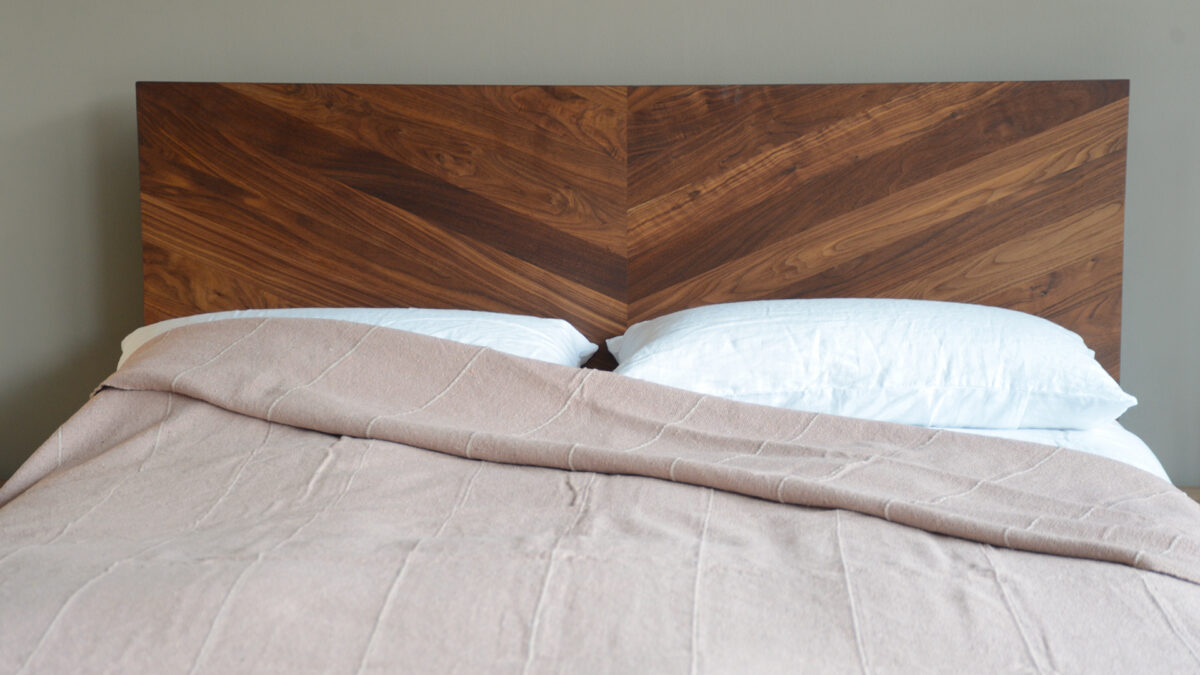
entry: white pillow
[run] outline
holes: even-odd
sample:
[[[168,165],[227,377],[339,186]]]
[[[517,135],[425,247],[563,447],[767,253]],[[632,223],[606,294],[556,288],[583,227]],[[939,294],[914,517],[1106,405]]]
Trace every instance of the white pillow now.
[[[930,426],[982,428],[1091,428],[1114,419],[1135,403],[1103,369],[1078,335],[1049,321],[1016,311],[968,304],[910,300],[860,299],[817,299],[756,301],[693,308],[634,325],[623,335],[607,341],[619,364],[617,373],[688,390],[755,403],[840,415]]]
[[[143,344],[159,334],[187,324],[234,318],[271,317],[332,319],[388,327],[489,348],[523,357],[576,367],[581,366],[598,349],[570,324],[563,320],[511,314],[466,310],[410,308],[297,308],[292,309],[238,310],[203,314],[167,320],[136,329],[121,342],[122,352],[118,367]]]

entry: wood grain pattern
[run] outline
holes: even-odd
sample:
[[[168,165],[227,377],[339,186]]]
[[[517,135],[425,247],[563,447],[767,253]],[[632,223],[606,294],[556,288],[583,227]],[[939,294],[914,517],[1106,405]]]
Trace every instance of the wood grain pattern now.
[[[232,308],[327,305],[460,307],[564,317],[595,341],[620,333],[630,323],[694,305],[760,298],[846,296],[925,298],[994,304],[1046,316],[1080,333],[1114,376],[1119,372],[1123,198],[1128,82],[1071,81],[821,85],[627,87],[405,86],[139,83],[146,320]]]

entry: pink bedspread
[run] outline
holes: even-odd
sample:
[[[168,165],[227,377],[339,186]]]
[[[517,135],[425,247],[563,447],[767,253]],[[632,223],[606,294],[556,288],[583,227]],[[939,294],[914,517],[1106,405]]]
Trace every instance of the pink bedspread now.
[[[192,326],[168,333],[138,352],[0,491],[0,672],[992,672],[1185,672],[1200,669],[1200,506],[1155,476],[1102,458],[1043,446],[731,403],[594,371],[570,369],[387,329],[331,321],[247,319]]]

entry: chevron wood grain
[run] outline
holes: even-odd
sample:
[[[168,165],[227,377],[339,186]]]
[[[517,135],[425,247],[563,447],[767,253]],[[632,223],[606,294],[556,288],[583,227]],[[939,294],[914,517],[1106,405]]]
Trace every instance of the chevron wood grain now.
[[[1125,80],[844,85],[593,87],[306,85],[140,83],[138,87],[146,321],[232,308],[333,305],[460,307],[566,317],[595,341],[620,333],[629,323],[690,306],[759,298],[844,296],[925,298],[995,304],[1045,316],[1080,333],[1114,376],[1119,370],[1124,171],[1128,89]]]

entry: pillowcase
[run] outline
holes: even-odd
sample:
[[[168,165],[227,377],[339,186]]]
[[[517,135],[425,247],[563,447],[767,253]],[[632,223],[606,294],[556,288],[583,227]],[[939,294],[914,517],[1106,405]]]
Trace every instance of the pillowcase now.
[[[579,368],[598,348],[565,320],[469,310],[410,308],[297,308],[291,309],[240,310],[209,313],[167,320],[136,329],[121,342],[122,352],[118,367],[141,346],[157,335],[187,324],[234,318],[267,317],[332,319],[388,327],[493,349],[515,355]]]
[[[617,373],[688,390],[753,403],[839,415],[930,426],[981,428],[1091,428],[1115,419],[1136,402],[1103,369],[1078,335],[1045,319],[1007,309],[948,302],[876,299],[759,300],[694,308],[635,324],[624,335],[607,341],[618,362]]]

